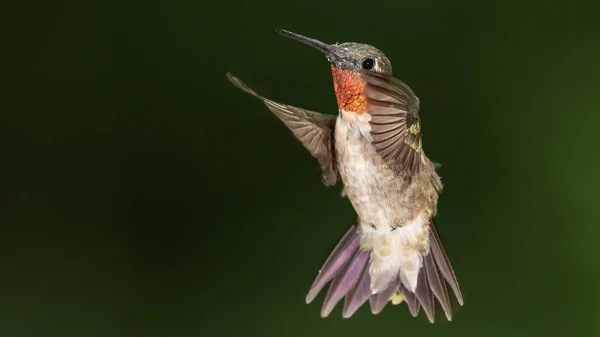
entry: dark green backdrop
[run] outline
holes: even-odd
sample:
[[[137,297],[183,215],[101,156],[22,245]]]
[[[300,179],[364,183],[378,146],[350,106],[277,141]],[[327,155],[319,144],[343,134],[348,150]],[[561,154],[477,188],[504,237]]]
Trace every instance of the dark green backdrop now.
[[[599,5],[565,1],[342,1],[320,2],[242,1],[109,1],[19,3],[4,11],[6,29],[0,139],[2,158],[0,197],[0,336],[230,336],[234,337],[433,336],[596,336],[600,334],[600,266],[598,196],[600,97]],[[324,188],[316,162],[261,103],[227,83],[224,72],[231,71],[263,94],[280,101],[328,113],[337,113],[328,63],[317,51],[278,36],[272,29],[284,28],[332,43],[351,41],[373,44],[390,56],[396,75],[411,85],[421,100],[425,150],[442,165],[441,174],[445,185],[436,222],[465,294],[465,306],[457,310],[454,321],[429,324],[424,316],[413,319],[404,305],[389,307],[375,317],[364,307],[351,320],[343,320],[338,309],[327,319],[319,318],[320,303],[304,304],[304,297],[323,260],[355,217],[347,200],[339,197],[340,187]]]

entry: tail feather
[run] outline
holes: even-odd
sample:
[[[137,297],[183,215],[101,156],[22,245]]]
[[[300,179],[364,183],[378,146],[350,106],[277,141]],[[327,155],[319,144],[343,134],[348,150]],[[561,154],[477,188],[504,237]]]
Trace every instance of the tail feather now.
[[[350,291],[346,297],[343,310],[343,317],[348,318],[352,316],[371,296],[370,285],[371,281],[370,274],[368,266],[364,268],[364,269],[358,284],[357,284],[355,288]]]
[[[341,239],[327,259],[318,274],[306,297],[306,304],[311,303],[325,285],[337,275],[346,265],[354,255],[359,246],[359,235],[356,226],[352,226]]]
[[[433,223],[430,223],[430,249],[436,263],[440,272],[453,290],[458,302],[462,306],[464,302],[455,274],[445,251],[442,244],[436,229]]]
[[[414,293],[410,292],[406,287],[402,285],[401,287],[401,291],[404,297],[410,312],[413,317],[417,317],[418,314],[420,309],[420,305]]]
[[[463,305],[463,298],[453,270],[433,223],[430,223],[430,251],[423,258],[422,268],[418,273],[417,285],[414,292],[410,291],[402,282],[399,276],[380,292],[373,295],[371,287],[372,271],[371,251],[360,247],[360,236],[356,225],[352,226],[336,246],[325,262],[314,282],[306,298],[307,303],[311,303],[328,282],[332,280],[321,310],[321,316],[326,317],[331,313],[339,301],[345,298],[343,310],[343,318],[349,318],[369,299],[372,314],[379,314],[391,299],[400,291],[405,301],[412,316],[416,317],[422,307],[430,322],[434,323],[435,315],[435,299],[439,302],[448,320],[452,318],[452,309],[446,283],[451,287],[460,305]]]
[[[433,293],[439,302],[445,314],[447,319],[450,321],[452,317],[450,301],[447,291],[445,282],[441,279],[435,264],[434,258],[432,252],[424,257],[424,266],[425,272],[427,276],[428,283]]]
[[[370,299],[370,304],[372,313],[376,315],[380,313],[384,308],[390,300],[391,297],[396,293],[400,286],[400,282],[393,282],[388,288],[381,292],[377,294],[373,294]]]
[[[415,294],[421,306],[425,312],[430,322],[433,323],[435,319],[435,303],[433,297],[433,293],[430,289],[427,278],[426,272],[422,268],[419,273],[418,278],[417,287],[414,294]]]
[[[353,289],[358,282],[360,277],[368,262],[369,256],[369,252],[364,250],[359,249],[355,254],[353,259],[349,262],[343,272],[334,278],[326,296],[321,312],[321,317],[327,317],[331,312],[339,301],[347,295],[349,291]]]

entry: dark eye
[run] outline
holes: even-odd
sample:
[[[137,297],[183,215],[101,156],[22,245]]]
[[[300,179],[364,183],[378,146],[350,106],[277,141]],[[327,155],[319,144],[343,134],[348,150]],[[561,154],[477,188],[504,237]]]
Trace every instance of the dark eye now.
[[[366,58],[362,63],[363,70],[364,69],[369,70],[373,68],[374,64],[374,60],[370,58]]]

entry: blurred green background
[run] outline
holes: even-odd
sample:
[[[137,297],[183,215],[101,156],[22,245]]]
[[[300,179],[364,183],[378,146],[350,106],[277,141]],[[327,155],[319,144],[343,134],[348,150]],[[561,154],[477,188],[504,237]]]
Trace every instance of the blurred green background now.
[[[599,4],[570,1],[313,1],[291,2],[267,1],[110,1],[15,3],[2,10],[5,18],[0,135],[2,159],[0,198],[0,335],[8,337],[33,336],[327,336],[600,336],[600,218],[598,214],[600,94]],[[383,50],[393,63],[395,75],[407,82],[420,97],[425,149],[431,158],[443,164],[440,173],[446,188],[441,197],[436,223],[465,294],[465,306],[456,310],[454,321],[429,324],[423,315],[412,319],[405,305],[388,307],[376,317],[365,306],[351,319],[343,321],[339,307],[327,320],[319,317],[322,295],[310,306],[303,299],[324,259],[356,216],[348,201],[339,197],[340,187],[324,188],[316,162],[262,103],[233,87],[224,76],[230,70],[260,93],[279,101],[327,113],[337,113],[328,63],[319,52],[275,34],[274,28],[284,28],[331,43],[353,41],[371,44]]]

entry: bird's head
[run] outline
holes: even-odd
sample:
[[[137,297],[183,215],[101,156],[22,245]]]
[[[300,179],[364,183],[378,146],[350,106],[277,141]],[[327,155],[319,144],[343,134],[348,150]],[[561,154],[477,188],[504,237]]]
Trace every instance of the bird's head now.
[[[338,44],[327,44],[318,40],[306,37],[289,31],[278,29],[277,32],[286,37],[293,39],[311,46],[324,53],[331,66],[334,83],[334,88],[339,108],[348,111],[352,111],[360,114],[366,110],[367,104],[363,91],[365,87],[365,75],[376,75],[386,77],[392,77],[392,67],[388,58],[378,49],[370,45],[351,42]]]

